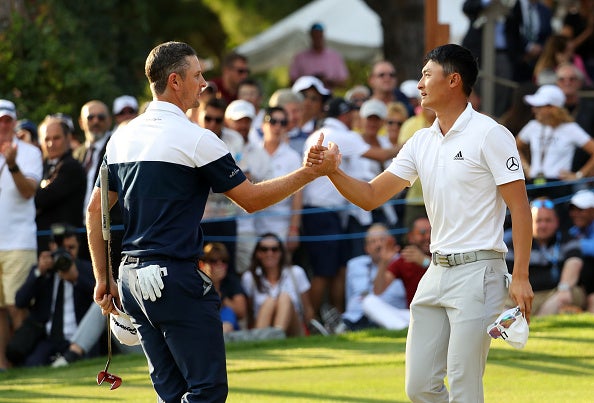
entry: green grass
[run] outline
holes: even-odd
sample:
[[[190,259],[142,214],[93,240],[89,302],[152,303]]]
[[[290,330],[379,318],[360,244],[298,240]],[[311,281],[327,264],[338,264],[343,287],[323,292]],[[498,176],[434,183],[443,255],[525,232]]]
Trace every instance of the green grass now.
[[[404,392],[404,352],[406,332],[393,332],[377,330],[329,337],[318,336],[298,339],[252,343],[237,343],[228,345],[229,402],[358,402],[363,403],[404,402],[408,401]],[[530,338],[525,350],[515,350],[499,339],[493,342],[484,380],[487,402],[525,403],[536,402],[594,402],[594,315],[583,315],[536,318],[532,321]],[[105,358],[86,360],[61,369],[41,368],[12,370],[0,375],[0,402],[97,402],[152,402],[156,400],[149,380],[145,358],[137,355],[115,355],[109,371],[123,377],[123,385],[118,389],[111,392],[107,386],[96,386],[95,375],[105,366]]]

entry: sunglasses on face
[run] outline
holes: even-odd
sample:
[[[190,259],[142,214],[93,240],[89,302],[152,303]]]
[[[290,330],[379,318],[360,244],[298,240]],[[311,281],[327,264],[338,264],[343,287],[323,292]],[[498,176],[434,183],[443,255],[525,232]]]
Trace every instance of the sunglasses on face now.
[[[205,262],[211,265],[217,264],[219,263],[226,264],[228,263],[226,259],[218,258],[208,258],[210,259],[206,259]]]
[[[209,123],[213,121],[218,124],[221,124],[223,121],[223,117],[214,117],[206,115],[205,117],[204,115],[204,120]]]
[[[396,77],[396,73],[394,72],[380,72],[382,73],[377,73],[376,76],[381,78],[388,77],[392,78]]]
[[[280,251],[280,247],[278,246],[274,246],[270,247],[266,246],[258,246],[258,251],[261,252],[265,253],[270,251],[275,253]]]
[[[250,69],[246,68],[236,68],[235,70],[238,74],[245,75],[249,75],[250,71]]]
[[[91,121],[96,118],[100,121],[104,121],[107,119],[107,115],[105,114],[91,114],[87,116],[87,120],[90,121]]]
[[[541,208],[554,209],[555,207],[554,203],[550,200],[534,200],[531,204],[531,208]]]
[[[566,77],[558,77],[557,81],[567,81],[574,82],[579,80],[580,79],[576,76],[570,76]]]
[[[288,125],[288,121],[285,119],[267,118],[264,121],[272,125],[280,124],[282,127],[286,127]]]
[[[489,335],[494,339],[501,337],[505,332],[517,319],[521,314],[519,307],[511,314],[507,315],[498,321],[498,323],[488,331]]]
[[[135,114],[137,113],[137,111],[131,108],[124,108],[122,111],[117,114],[117,116],[119,116]]]
[[[395,125],[399,127],[401,127],[403,123],[402,121],[391,120],[387,120],[389,121],[386,121],[387,125]]]

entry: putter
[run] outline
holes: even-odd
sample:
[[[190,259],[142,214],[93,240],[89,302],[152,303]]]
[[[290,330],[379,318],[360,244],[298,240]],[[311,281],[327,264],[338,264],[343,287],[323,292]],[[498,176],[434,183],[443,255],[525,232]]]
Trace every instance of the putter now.
[[[108,169],[106,164],[102,164],[100,168],[101,201],[102,223],[102,234],[105,241],[107,270],[106,271],[106,293],[110,295],[110,275],[112,267],[111,262],[111,247],[110,224],[109,208],[108,185]],[[109,373],[108,371],[112,355],[111,340],[110,314],[106,315],[108,357],[106,365],[104,370],[99,372],[97,376],[97,384],[101,385],[104,381],[110,384],[110,391],[117,388],[121,385],[122,380],[119,376]]]

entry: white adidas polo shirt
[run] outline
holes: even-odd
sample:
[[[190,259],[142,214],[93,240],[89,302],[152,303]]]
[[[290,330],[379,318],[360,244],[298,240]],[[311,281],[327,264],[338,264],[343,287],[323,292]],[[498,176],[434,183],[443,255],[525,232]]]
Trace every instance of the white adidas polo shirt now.
[[[519,156],[514,139],[510,132],[490,118],[473,110],[469,104],[446,135],[441,135],[437,118],[431,127],[419,130],[404,146],[387,170],[392,173],[412,183],[419,177],[423,186],[424,201],[432,227],[431,240],[431,252],[454,253],[482,250],[508,251],[502,239],[506,206],[496,186],[524,178]]]

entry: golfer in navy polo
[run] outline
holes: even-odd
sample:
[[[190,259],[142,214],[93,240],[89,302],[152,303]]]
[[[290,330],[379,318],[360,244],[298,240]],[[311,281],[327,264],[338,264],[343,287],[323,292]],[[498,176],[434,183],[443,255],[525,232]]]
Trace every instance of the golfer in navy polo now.
[[[198,269],[197,262],[202,250],[203,239],[200,223],[209,191],[224,193],[248,212],[259,210],[275,203],[290,195],[312,180],[336,168],[339,160],[333,156],[317,164],[302,167],[286,176],[253,185],[237,166],[224,143],[213,133],[190,122],[185,115],[186,109],[198,107],[200,94],[206,85],[196,53],[188,44],[177,42],[166,42],[153,49],[146,60],[145,70],[154,99],[143,114],[118,129],[109,140],[105,158],[109,173],[109,200],[112,207],[118,200],[124,216],[123,256],[119,272],[118,287],[110,275],[110,295],[106,294],[106,265],[105,248],[101,232],[101,200],[98,182],[88,206],[87,227],[96,283],[95,300],[101,307],[104,314],[115,311],[112,303],[121,304],[137,329],[148,361],[151,380],[161,402],[224,402],[228,393],[224,342],[219,312],[220,300],[209,277]]]

